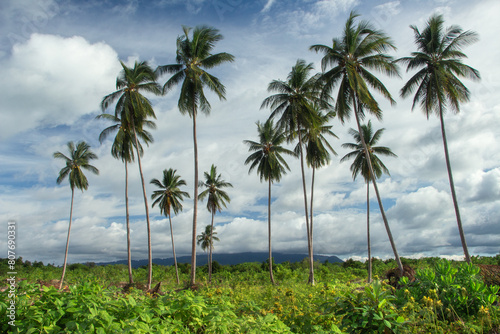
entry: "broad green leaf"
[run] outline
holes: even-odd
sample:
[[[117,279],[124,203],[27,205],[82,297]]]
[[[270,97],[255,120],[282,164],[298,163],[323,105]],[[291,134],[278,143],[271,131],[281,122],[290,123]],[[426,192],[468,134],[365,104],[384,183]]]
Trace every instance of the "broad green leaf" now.
[[[386,298],[385,300],[384,298],[378,305],[379,310],[380,308],[384,308],[383,307],[387,302]]]

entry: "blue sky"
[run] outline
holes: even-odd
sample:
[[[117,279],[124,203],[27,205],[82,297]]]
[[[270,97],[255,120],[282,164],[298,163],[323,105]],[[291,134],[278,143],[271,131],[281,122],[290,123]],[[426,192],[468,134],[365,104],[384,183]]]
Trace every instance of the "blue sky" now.
[[[99,145],[98,134],[109,124],[95,120],[102,97],[114,91],[121,60],[130,65],[136,60],[146,60],[154,67],[175,62],[175,40],[182,32],[182,25],[193,26],[203,24],[215,26],[224,36],[214,50],[234,54],[235,62],[211,70],[227,87],[227,100],[220,102],[211,94],[212,114],[199,117],[198,134],[201,173],[213,163],[234,188],[229,191],[232,200],[225,213],[215,217],[220,241],[216,246],[216,252],[265,251],[267,247],[267,188],[243,163],[249,153],[242,140],[256,140],[256,120],[264,121],[270,112],[259,107],[268,95],[267,86],[273,79],[285,79],[298,58],[311,62],[319,72],[321,56],[307,50],[313,44],[328,44],[339,35],[350,11],[354,10],[392,37],[398,49],[392,56],[403,57],[414,50],[411,23],[421,28],[430,15],[436,12],[443,14],[447,25],[456,24],[479,33],[480,41],[466,48],[467,63],[482,72],[481,82],[464,81],[471,91],[471,101],[462,105],[460,114],[447,113],[445,119],[456,188],[468,244],[472,255],[494,255],[500,253],[500,146],[497,133],[500,127],[499,72],[498,63],[500,45],[496,36],[500,23],[495,16],[500,10],[500,4],[495,0],[475,2],[456,0],[385,1],[340,0],[275,1],[209,0],[103,1],[44,1],[13,0],[0,3],[0,65],[7,80],[0,83],[0,221],[17,221],[19,255],[26,259],[62,264],[66,239],[71,191],[67,182],[57,186],[55,181],[62,164],[51,157],[55,151],[65,151],[67,141],[86,140],[100,158],[93,164],[101,171],[99,176],[89,175],[89,191],[76,193],[69,262],[108,261],[126,258],[123,164],[110,156],[111,139]],[[411,101],[399,98],[399,91],[409,76],[402,68],[402,78],[380,77],[398,103],[393,107],[379,97],[384,112],[383,121],[372,120],[374,129],[386,128],[380,144],[391,148],[399,157],[384,160],[392,175],[381,178],[379,187],[398,249],[401,256],[446,256],[459,259],[463,255],[450,194],[438,118],[428,119],[417,109],[411,112]],[[353,183],[348,164],[338,162],[347,151],[341,148],[341,143],[352,142],[347,130],[355,123],[342,124],[332,119],[333,130],[339,138],[330,141],[339,154],[329,166],[318,171],[315,186],[315,252],[345,258],[366,258],[366,188],[361,179]],[[190,118],[179,113],[177,108],[178,88],[161,97],[151,97],[157,117],[154,143],[146,150],[143,161],[145,179],[160,178],[163,168],[174,168],[189,183],[185,190],[192,194],[193,166],[192,124]],[[292,171],[273,187],[273,251],[305,253],[307,249],[299,161],[288,159]],[[137,166],[130,167],[130,193],[133,259],[147,257],[145,217]],[[169,224],[156,207],[151,210],[153,256],[163,258],[171,255]],[[177,254],[189,255],[193,203],[189,200],[184,203],[184,211],[173,219]],[[393,255],[375,201],[372,197],[371,209],[373,255],[384,259]],[[199,207],[199,233],[211,220],[203,202]],[[149,197],[155,188],[148,184],[147,190]],[[0,248],[5,249],[6,240],[0,240]]]

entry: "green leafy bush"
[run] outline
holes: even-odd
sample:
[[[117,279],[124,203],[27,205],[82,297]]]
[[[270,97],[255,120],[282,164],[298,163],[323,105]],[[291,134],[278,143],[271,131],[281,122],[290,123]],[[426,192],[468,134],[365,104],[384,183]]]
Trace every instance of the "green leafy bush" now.
[[[425,305],[433,305],[439,310],[438,315],[441,319],[454,320],[461,318],[476,317],[480,310],[484,310],[489,308],[497,301],[499,288],[498,286],[486,286],[479,275],[480,269],[472,264],[463,263],[456,267],[448,260],[443,259],[436,263],[435,269],[427,269],[417,270],[416,275],[416,281],[412,285],[404,276],[399,283],[404,286],[398,293],[399,301],[405,300],[404,291],[408,291],[411,297]]]
[[[395,298],[391,293],[390,288],[384,286],[379,280],[375,280],[372,284],[365,287],[363,291],[353,291],[340,300],[337,306],[339,307],[338,312],[342,318],[341,324],[341,328],[350,333],[393,333],[405,322],[404,318],[398,314],[396,308],[392,302]]]

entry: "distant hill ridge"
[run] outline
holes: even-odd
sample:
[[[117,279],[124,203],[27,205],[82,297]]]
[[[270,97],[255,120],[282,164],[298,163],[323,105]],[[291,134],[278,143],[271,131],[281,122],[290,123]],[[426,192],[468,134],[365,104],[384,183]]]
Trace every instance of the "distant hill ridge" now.
[[[250,262],[265,262],[268,258],[268,252],[242,252],[244,253],[222,254],[213,253],[212,260],[217,262],[222,265],[232,265]],[[274,252],[273,257],[275,263],[280,263],[288,261],[292,263],[301,261],[305,258],[307,258],[307,254],[290,254]],[[314,260],[322,262],[328,261],[330,263],[339,263],[344,262],[336,256],[314,255]],[[173,265],[174,262],[173,258],[168,258],[162,259],[156,258],[151,261],[158,265]],[[137,268],[148,264],[148,259],[142,259],[140,260],[132,260],[132,267]],[[197,265],[203,265],[207,264],[207,255],[203,253],[197,255]],[[191,256],[181,256],[176,258],[178,263],[191,263]],[[119,260],[121,261],[107,262],[101,262],[95,264],[97,265],[127,264],[127,260]]]

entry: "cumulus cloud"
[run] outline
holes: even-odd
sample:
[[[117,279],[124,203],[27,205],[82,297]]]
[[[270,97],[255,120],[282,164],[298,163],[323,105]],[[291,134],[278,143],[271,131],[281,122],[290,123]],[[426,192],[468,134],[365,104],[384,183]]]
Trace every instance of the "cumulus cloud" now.
[[[68,38],[52,35],[33,34],[29,40],[24,43],[14,45],[11,56],[1,62],[7,76],[11,79],[0,84],[4,96],[0,110],[3,120],[0,126],[0,132],[3,139],[21,132],[41,126],[48,127],[61,124],[72,124],[80,116],[98,110],[101,97],[114,88],[114,83],[119,67],[116,51],[104,43],[91,44],[81,37],[77,36]]]
[[[475,202],[496,201],[500,201],[500,171],[499,167],[494,169],[486,172],[479,171],[470,176],[466,181],[468,192],[470,196],[469,200]]]
[[[425,229],[436,225],[436,222],[442,220],[443,217],[449,216],[452,212],[451,196],[443,191],[439,191],[433,187],[423,187],[414,192],[407,194],[396,200],[395,206],[389,210],[391,217],[400,221],[403,223],[406,229]]]

